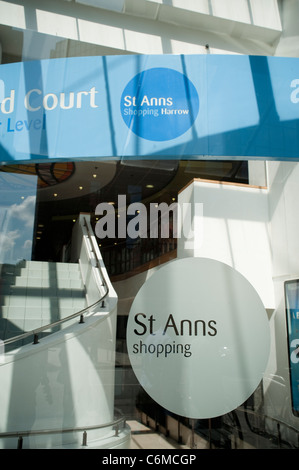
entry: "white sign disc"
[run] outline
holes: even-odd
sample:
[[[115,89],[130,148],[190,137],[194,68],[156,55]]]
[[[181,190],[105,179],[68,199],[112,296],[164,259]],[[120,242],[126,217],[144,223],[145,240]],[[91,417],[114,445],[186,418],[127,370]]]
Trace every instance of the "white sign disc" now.
[[[146,281],[137,294],[130,311],[127,329],[127,342],[128,352],[132,367],[139,382],[148,394],[159,404],[166,409],[181,416],[198,419],[211,418],[225,414],[240,406],[254,391],[261,380],[267,364],[270,350],[270,331],[266,311],[257,293],[250,283],[236,270],[225,264],[215,260],[204,258],[187,258],[175,260],[162,267]]]

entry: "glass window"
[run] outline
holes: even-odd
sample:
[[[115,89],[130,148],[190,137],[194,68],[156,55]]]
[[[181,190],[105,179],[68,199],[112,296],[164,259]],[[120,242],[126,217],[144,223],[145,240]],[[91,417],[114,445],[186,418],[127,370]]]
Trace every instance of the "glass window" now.
[[[119,296],[117,323],[115,377],[114,405],[122,411],[132,426],[133,449],[142,425],[175,441],[175,447],[182,445],[191,448],[298,448],[298,418],[292,412],[290,393],[291,385],[296,406],[298,387],[295,369],[298,362],[298,342],[293,331],[289,336],[293,361],[290,367],[293,375],[289,378],[287,356],[275,365],[272,360],[269,374],[262,380],[253,394],[238,408],[222,416],[209,419],[191,419],[177,415],[162,407],[150,397],[138,382],[129,361],[126,338],[128,316],[133,299],[144,282],[147,272],[177,257],[178,240],[174,233],[174,214],[169,214],[168,224],[169,232],[167,237],[161,237],[162,217],[158,218],[158,237],[140,236],[140,220],[135,219],[136,236],[117,230],[120,219],[125,221],[125,226],[138,215],[138,209],[132,214],[122,214],[130,204],[139,203],[148,211],[151,204],[171,204],[178,201],[178,194],[193,180],[226,183],[239,187],[250,188],[252,181],[252,165],[245,161],[171,160],[164,161],[157,159],[130,161],[99,160],[85,161],[72,160],[71,154],[68,161],[23,163],[11,165],[2,164],[0,168],[0,251],[1,277],[0,336],[1,340],[34,330],[33,323],[18,320],[13,324],[7,314],[17,275],[24,261],[66,263],[71,262],[73,228],[81,214],[89,214],[92,229],[96,235],[101,228],[103,237],[96,237],[109,277]],[[293,257],[297,253],[295,236],[292,232],[293,226],[288,217],[296,218],[297,199],[292,196],[292,188],[296,180],[291,178],[298,170],[284,162],[268,171],[267,189],[272,192],[268,202],[269,212],[264,222],[268,229],[271,224],[275,279],[279,280],[282,272],[281,264],[286,266],[291,262],[288,250],[293,247]],[[22,61],[102,54],[104,50],[98,46],[1,26],[0,39],[3,47],[2,64]],[[289,344],[284,336],[286,321],[293,317],[284,317],[284,307],[272,306],[267,311],[271,328],[279,338],[284,337],[284,348]],[[228,245],[237,243],[236,220],[226,219],[220,207],[215,216],[226,232]],[[114,219],[113,236],[104,236],[110,230],[104,213],[99,215],[95,209],[102,203],[111,205]],[[296,306],[292,305],[291,283],[287,289],[285,297],[281,295],[281,284],[273,289],[278,289],[281,303],[287,302],[287,315],[296,315]],[[257,226],[260,220],[254,218],[254,207],[244,205],[239,211],[243,218],[243,227],[246,232],[246,217]],[[233,265],[237,265],[244,254],[241,247],[239,253],[230,246]],[[259,185],[264,187],[265,166],[263,162],[258,171]],[[287,222],[285,239],[279,230],[279,216]],[[295,262],[287,277],[298,276],[298,268]],[[273,344],[273,355],[279,361],[280,346]],[[242,198],[236,190],[234,204],[242,204]],[[290,204],[285,213],[282,205],[284,195]],[[45,324],[41,318],[34,326]],[[79,300],[77,310],[83,307]],[[22,309],[21,302],[16,308]],[[286,238],[290,244],[285,246]]]

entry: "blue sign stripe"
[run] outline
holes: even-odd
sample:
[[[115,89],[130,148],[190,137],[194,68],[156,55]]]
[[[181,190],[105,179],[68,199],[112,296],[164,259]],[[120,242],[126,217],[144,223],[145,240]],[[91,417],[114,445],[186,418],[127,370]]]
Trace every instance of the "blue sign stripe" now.
[[[129,56],[85,57],[47,60],[0,65],[0,157],[2,162],[87,159],[98,158],[169,158],[174,159],[221,158],[299,160],[299,59],[257,56],[203,55],[134,55]]]

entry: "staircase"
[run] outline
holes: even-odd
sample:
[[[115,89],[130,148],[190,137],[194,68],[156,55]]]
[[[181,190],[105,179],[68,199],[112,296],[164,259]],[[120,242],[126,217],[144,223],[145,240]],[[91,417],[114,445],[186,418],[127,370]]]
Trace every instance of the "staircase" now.
[[[49,325],[67,317],[87,307],[85,295],[85,289],[78,264],[72,263],[62,263],[31,261],[23,261],[17,265],[4,265],[2,269],[0,293],[0,322],[0,339],[6,340],[22,333],[37,329],[45,325]],[[25,338],[19,340],[17,346],[25,345],[31,339]],[[63,327],[66,323],[61,323],[59,328]],[[45,330],[43,334],[45,335],[50,332]]]
[[[80,215],[73,231],[71,263],[23,261],[14,266],[2,265],[0,292],[0,448],[55,449],[127,448],[130,443],[130,430],[122,416],[115,418],[114,402],[117,297],[106,271],[90,224],[89,215]]]

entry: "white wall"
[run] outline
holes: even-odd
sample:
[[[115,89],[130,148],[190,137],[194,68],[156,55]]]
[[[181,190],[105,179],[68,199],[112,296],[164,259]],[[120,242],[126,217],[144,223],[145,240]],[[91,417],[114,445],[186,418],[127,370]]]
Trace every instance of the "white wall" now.
[[[274,308],[274,294],[272,281],[270,236],[269,229],[267,189],[263,188],[213,182],[205,182],[196,180],[180,193],[178,200],[179,204],[188,203],[192,204],[199,203],[203,204],[202,232],[197,230],[193,241],[188,240],[183,234],[178,240],[178,257],[195,256],[216,259],[233,267],[246,277],[259,294],[264,304],[265,308],[270,309]]]
[[[298,0],[282,0],[281,3],[280,14],[282,26],[282,34],[276,48],[275,55],[280,56],[298,57],[299,53],[299,24],[298,20],[299,10],[299,4]]]

